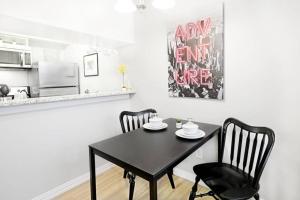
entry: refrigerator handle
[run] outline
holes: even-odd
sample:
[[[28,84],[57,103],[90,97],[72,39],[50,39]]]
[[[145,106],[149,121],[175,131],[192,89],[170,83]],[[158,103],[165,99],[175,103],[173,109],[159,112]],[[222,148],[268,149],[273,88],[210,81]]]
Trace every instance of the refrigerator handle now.
[[[23,54],[24,53],[20,52],[19,57],[20,61],[20,65],[23,66],[24,66],[24,61]]]

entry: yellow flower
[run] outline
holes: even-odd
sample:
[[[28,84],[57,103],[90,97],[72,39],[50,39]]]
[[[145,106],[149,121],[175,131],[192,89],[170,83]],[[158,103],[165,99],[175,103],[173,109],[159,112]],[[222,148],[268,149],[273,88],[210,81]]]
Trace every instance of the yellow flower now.
[[[125,74],[127,70],[127,68],[125,64],[120,64],[118,68],[118,72],[121,74]]]

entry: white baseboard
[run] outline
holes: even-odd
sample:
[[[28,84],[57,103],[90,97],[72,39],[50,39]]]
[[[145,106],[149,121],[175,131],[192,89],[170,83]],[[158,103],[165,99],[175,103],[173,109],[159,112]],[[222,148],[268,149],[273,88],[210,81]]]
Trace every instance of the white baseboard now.
[[[192,182],[194,183],[195,181],[196,175],[194,173],[188,172],[188,171],[177,168],[174,168],[174,172],[173,170],[174,175],[175,175],[182,178]],[[200,181],[199,184],[200,185],[206,187],[207,187],[204,182]]]
[[[82,175],[63,184],[54,188],[49,191],[38,196],[32,199],[33,200],[50,200],[56,197],[73,188],[89,180],[90,179],[90,175],[91,174],[87,173],[83,175]],[[106,171],[113,167],[113,164],[109,163],[108,163],[96,168],[96,174],[98,175],[105,172]]]

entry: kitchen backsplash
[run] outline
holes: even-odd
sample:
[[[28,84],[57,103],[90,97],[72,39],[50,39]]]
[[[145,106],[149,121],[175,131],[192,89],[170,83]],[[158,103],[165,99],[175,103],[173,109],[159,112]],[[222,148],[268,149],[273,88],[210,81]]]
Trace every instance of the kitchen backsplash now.
[[[11,86],[27,86],[28,84],[28,77],[27,72],[26,70],[20,71],[22,70],[8,69],[0,69],[0,84],[5,84]]]

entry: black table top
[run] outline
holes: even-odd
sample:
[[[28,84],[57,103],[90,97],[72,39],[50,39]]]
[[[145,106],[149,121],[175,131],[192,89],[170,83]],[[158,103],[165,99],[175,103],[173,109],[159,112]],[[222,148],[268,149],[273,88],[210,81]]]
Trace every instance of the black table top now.
[[[166,170],[171,169],[196,150],[221,130],[221,126],[203,123],[197,123],[200,129],[206,133],[205,137],[197,140],[189,140],[180,138],[175,135],[176,127],[176,120],[171,118],[163,121],[168,124],[168,128],[164,130],[156,132],[148,131],[142,128],[131,132],[113,137],[91,145],[90,146],[96,154],[120,166],[128,169],[147,179],[152,178],[159,178],[165,174]]]

